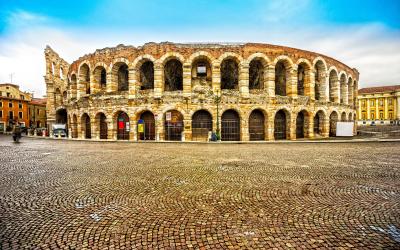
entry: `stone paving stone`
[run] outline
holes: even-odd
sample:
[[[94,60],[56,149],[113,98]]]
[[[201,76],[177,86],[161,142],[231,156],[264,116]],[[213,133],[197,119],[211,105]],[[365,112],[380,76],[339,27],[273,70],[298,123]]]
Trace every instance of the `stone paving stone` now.
[[[9,137],[0,136],[0,249],[313,249],[400,249],[400,142],[377,143],[313,144],[201,144],[111,143],[41,140],[25,138],[18,144],[12,143]]]

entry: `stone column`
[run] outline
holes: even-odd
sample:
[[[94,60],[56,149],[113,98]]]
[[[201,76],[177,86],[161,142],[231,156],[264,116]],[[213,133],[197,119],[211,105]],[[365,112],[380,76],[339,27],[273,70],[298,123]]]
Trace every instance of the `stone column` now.
[[[133,141],[137,141],[138,136],[137,135],[137,121],[133,119],[132,120],[130,116],[130,126],[129,130],[130,128],[129,135],[129,140]]]
[[[155,123],[156,141],[164,141],[165,137],[164,136],[164,129],[163,118],[163,114],[159,114],[155,120]]]
[[[380,114],[379,109],[379,98],[375,98],[375,120],[379,120],[379,112]]]
[[[163,69],[162,64],[161,64],[157,62],[154,65],[154,97],[157,98],[161,98],[163,91],[163,84],[164,86],[163,79]]]
[[[183,66],[183,96],[186,97],[190,97],[191,95],[191,75],[191,64],[187,63],[184,63]]]
[[[399,120],[400,120],[400,92],[396,92],[395,96],[396,96],[396,119]]]
[[[114,130],[114,125],[113,121],[114,122],[112,118],[106,118],[107,126],[107,139],[113,140],[111,139],[116,139],[116,134]]]
[[[334,80],[333,87],[333,102],[338,103],[340,103],[340,83],[339,79],[335,79],[337,80]]]
[[[321,92],[320,100],[324,102],[330,101],[329,100],[329,77],[327,77],[327,72],[325,71],[321,74],[321,78],[324,80],[321,80],[321,85],[320,87],[321,89],[320,94]]]
[[[330,128],[329,117],[327,114],[322,120],[322,129],[321,136],[324,138],[329,138],[329,130]]]
[[[183,121],[184,125],[184,133],[185,141],[191,141],[192,139],[192,126],[191,128],[192,123],[192,119],[190,117],[186,117]]]
[[[343,104],[347,105],[349,104],[348,97],[348,86],[345,82],[344,86],[341,87],[345,87],[344,88],[342,92],[343,92],[343,98],[342,96],[343,100]]]
[[[388,120],[389,119],[388,114],[388,98],[386,97],[384,97],[384,120]]]
[[[305,138],[310,138],[310,139],[314,138],[314,117],[312,113],[310,113],[308,119],[307,118],[305,119],[306,123],[305,126],[306,124],[305,131],[306,129]]]
[[[243,63],[240,65],[239,72],[239,84],[240,96],[243,98],[249,98],[249,64],[247,63]]]
[[[82,125],[80,120],[78,117],[77,126],[77,138],[82,138],[84,137],[84,133],[82,133]]]
[[[313,70],[309,70],[309,74],[306,75],[305,82],[305,95],[309,96],[310,100],[315,100],[315,75]],[[307,79],[308,78],[310,79]]]
[[[107,72],[106,79],[107,82],[106,87],[106,91],[109,92],[117,91],[117,80],[119,79],[113,79],[112,72]]]
[[[267,117],[267,138],[269,141],[273,141],[274,139],[274,116],[271,115]]]
[[[212,88],[214,93],[218,92],[216,91],[221,91],[221,74],[220,67],[220,63],[219,61],[217,62],[213,62],[212,67],[213,67],[212,72]]]
[[[274,65],[268,65],[264,74],[265,79],[265,83],[264,88],[266,90],[268,97],[275,97],[275,69]]]
[[[293,65],[291,69],[289,69],[289,79],[287,79],[287,84],[286,88],[287,96],[293,97],[297,97],[297,84],[298,78],[297,73],[298,75],[297,66],[298,65]]]
[[[95,76],[94,73],[89,73],[90,75],[90,80],[89,84],[90,88],[90,93],[93,94],[98,92],[100,88],[99,85],[99,81],[98,83],[96,78],[95,80]]]
[[[241,129],[240,127],[241,133],[241,141],[248,141],[250,140],[249,129],[249,123],[247,114],[243,114],[243,118],[241,120]]]
[[[135,98],[137,93],[138,87],[137,74],[137,70],[133,68],[129,68],[128,73],[128,94],[130,99]]]
[[[94,139],[100,139],[99,136],[100,134],[98,128],[97,130],[97,126],[96,119],[94,118],[92,119],[91,120],[91,124],[90,122],[91,128],[91,138]]]
[[[367,120],[370,120],[371,119],[370,112],[371,114],[370,109],[370,99],[368,98],[364,99],[366,100],[367,108]]]
[[[289,131],[287,133],[287,139],[294,140],[296,140],[296,123],[297,115],[296,113],[292,113],[290,119],[288,119],[290,122],[290,124],[286,124],[289,126]]]

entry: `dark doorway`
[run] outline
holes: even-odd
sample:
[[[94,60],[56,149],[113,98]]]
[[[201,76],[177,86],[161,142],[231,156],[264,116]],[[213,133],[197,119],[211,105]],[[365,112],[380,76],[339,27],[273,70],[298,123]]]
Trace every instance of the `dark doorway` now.
[[[155,119],[153,113],[149,111],[145,111],[145,112],[141,114],[140,119],[143,120],[144,124],[143,132],[139,132],[139,136],[140,140],[155,140]]]
[[[304,138],[304,127],[305,129],[304,123],[305,121],[303,112],[299,112],[296,119],[296,138]]]
[[[174,111],[169,111],[165,113],[165,118],[164,116],[165,122],[165,140],[176,141],[181,141],[182,137],[183,127],[183,117],[181,113],[179,111],[173,110]]]
[[[84,134],[85,139],[90,139],[91,137],[91,124],[90,117],[86,114],[84,114],[82,118],[82,122],[84,125],[83,132],[84,130],[85,136]]]
[[[99,119],[100,136],[100,139],[107,139],[108,137],[108,128],[107,124],[106,117],[103,113],[101,113]]]
[[[61,124],[67,124],[67,113],[66,109],[59,109],[58,111],[57,109],[56,116],[56,123]]]
[[[207,111],[203,110],[198,110],[200,111],[195,112],[192,117],[192,140],[195,141],[208,141],[208,135],[209,131],[212,131],[212,118],[211,114]]]
[[[249,121],[249,127],[250,141],[257,141],[264,140],[265,138],[265,118],[263,112],[260,110],[255,110],[250,114]]]
[[[322,130],[321,127],[320,122],[321,124],[322,118],[320,112],[319,112],[315,115],[314,120],[314,125],[313,127],[314,135],[321,135]]]
[[[284,111],[282,110],[281,110],[276,113],[274,121],[274,138],[277,140],[281,139],[285,139],[287,138],[286,133],[286,115]]]
[[[221,125],[222,129],[221,134],[221,140],[224,141],[240,141],[240,120],[239,116],[237,112],[233,110],[228,110],[223,113],[221,120]]]
[[[120,140],[129,140],[129,133],[130,127],[129,129],[130,124],[129,123],[129,119],[128,115],[124,112],[120,112],[117,118],[117,139]]]

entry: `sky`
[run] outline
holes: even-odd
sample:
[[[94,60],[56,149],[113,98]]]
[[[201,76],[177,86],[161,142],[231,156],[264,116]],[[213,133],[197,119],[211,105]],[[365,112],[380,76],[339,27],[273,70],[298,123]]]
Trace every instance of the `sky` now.
[[[112,47],[121,44],[139,46],[149,42],[258,42],[288,46],[317,52],[334,58],[351,67],[357,68],[360,73],[360,87],[400,84],[400,0],[326,0],[322,1],[302,0],[149,0],[113,0],[109,1],[101,0],[92,1],[80,0],[57,1],[41,0],[0,0],[0,83],[12,81],[25,91],[33,92],[35,97],[45,95],[46,89],[44,79],[45,69],[44,48],[49,44],[59,55],[70,63],[82,56],[104,47]]]

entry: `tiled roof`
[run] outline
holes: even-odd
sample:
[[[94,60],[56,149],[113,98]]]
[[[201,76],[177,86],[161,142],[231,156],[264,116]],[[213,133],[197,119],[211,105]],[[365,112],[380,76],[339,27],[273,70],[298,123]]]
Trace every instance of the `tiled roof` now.
[[[398,90],[400,90],[400,85],[394,85],[390,86],[386,86],[374,87],[363,88],[359,90],[358,89],[358,94],[368,94],[377,93],[388,92],[392,92]]]
[[[33,98],[31,102],[30,102],[31,104],[42,105],[46,105],[47,99],[43,98]]]

